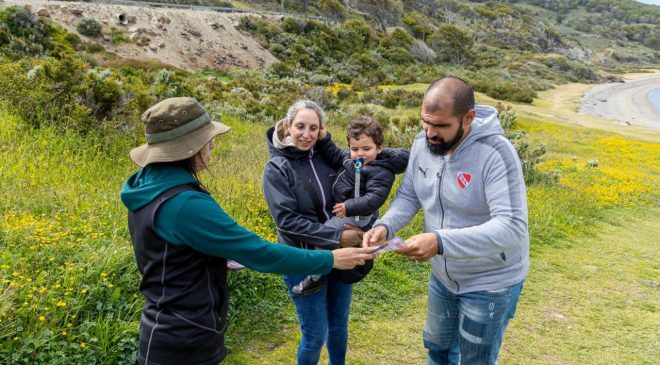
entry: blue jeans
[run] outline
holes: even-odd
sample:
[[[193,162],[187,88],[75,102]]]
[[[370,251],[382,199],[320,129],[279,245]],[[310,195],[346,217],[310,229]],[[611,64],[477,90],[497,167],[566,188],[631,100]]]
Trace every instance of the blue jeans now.
[[[317,365],[323,345],[327,343],[330,365],[345,365],[348,336],[348,323],[352,292],[352,285],[343,283],[336,272],[332,270],[330,274],[321,276],[321,280],[325,283],[320,291],[304,295],[298,295],[291,292],[292,287],[300,282],[305,276],[283,275],[285,284],[294,302],[302,333],[302,338],[297,351],[297,365]]]
[[[428,350],[427,365],[458,364],[466,365],[475,364],[486,365],[496,365],[499,351],[502,343],[502,338],[510,320],[515,314],[516,306],[522,287],[523,283],[492,291],[481,291],[462,294],[454,294],[447,290],[444,286],[432,273],[428,291],[428,304],[426,325],[423,332],[424,345]]]

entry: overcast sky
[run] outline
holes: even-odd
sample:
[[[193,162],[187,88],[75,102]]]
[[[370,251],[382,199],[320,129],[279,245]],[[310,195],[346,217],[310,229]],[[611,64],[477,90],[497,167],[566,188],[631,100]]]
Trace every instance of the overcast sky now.
[[[643,3],[656,5],[660,5],[660,0],[636,0],[639,2]]]

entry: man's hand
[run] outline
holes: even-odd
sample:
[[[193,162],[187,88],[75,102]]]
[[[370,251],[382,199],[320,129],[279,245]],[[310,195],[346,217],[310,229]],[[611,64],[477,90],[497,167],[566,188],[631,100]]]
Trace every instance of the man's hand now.
[[[394,252],[396,252],[408,256],[411,260],[418,261],[426,261],[438,254],[439,249],[437,239],[435,233],[423,233],[410,237],[406,242],[406,246]]]
[[[386,240],[387,236],[387,228],[381,225],[377,225],[379,226],[374,227],[365,233],[363,237],[362,242],[363,247],[373,246],[382,244]]]
[[[348,225],[344,225],[344,230],[342,233],[340,240],[340,247],[350,247],[359,246],[359,245],[363,238],[364,232],[360,229],[356,227]]]
[[[332,211],[335,216],[342,218],[346,217],[346,210],[345,203],[338,203],[333,206],[333,210]]]

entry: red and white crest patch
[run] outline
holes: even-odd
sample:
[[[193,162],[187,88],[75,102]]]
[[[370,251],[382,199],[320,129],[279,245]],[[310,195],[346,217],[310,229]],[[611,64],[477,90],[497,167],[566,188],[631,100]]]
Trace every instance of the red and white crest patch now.
[[[470,183],[472,178],[471,174],[464,172],[459,172],[457,175],[457,180],[458,184],[461,189],[465,189]]]

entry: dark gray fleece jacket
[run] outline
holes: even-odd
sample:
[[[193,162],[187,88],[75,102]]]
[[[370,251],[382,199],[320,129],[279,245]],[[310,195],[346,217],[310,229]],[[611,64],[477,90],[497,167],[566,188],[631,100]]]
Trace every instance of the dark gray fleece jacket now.
[[[276,139],[281,147],[276,147],[273,143],[273,134],[276,128],[272,127],[265,133],[271,157],[264,168],[263,183],[263,192],[271,214],[278,231],[278,241],[294,247],[311,248],[315,246],[326,249],[333,249],[338,247],[342,231],[322,224],[333,216],[332,209],[334,202],[332,195],[332,186],[338,172],[331,166],[318,154],[314,148],[309,151],[301,151]],[[314,200],[318,201],[322,206],[320,218],[314,204]],[[303,171],[302,176],[296,171]]]

